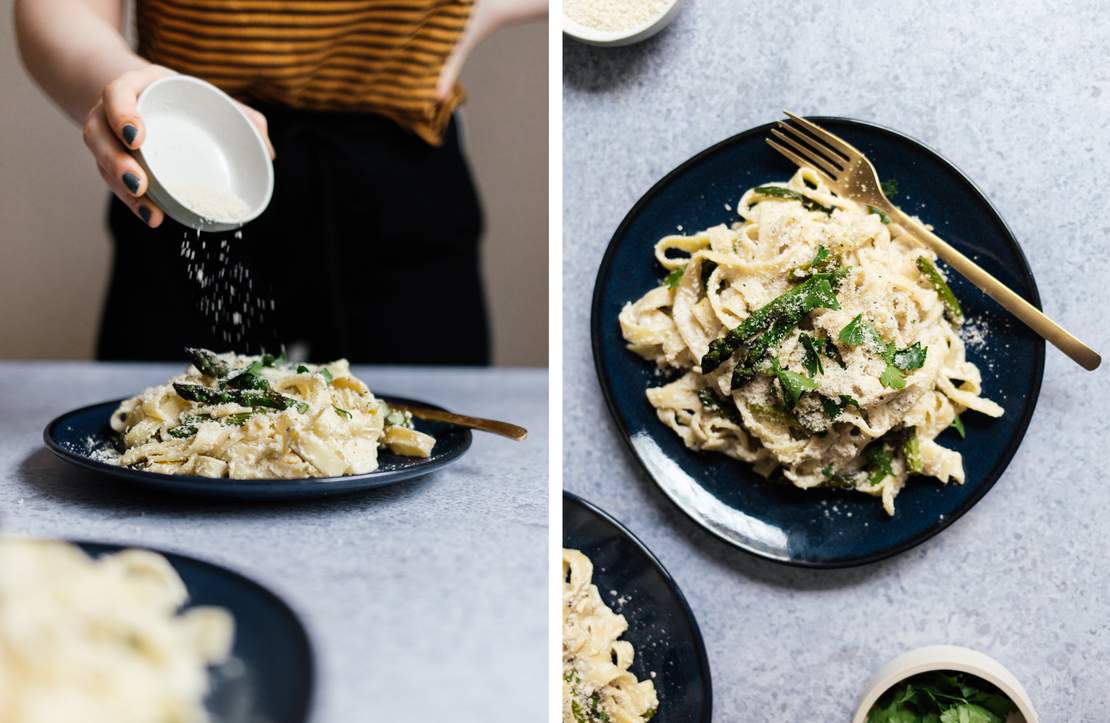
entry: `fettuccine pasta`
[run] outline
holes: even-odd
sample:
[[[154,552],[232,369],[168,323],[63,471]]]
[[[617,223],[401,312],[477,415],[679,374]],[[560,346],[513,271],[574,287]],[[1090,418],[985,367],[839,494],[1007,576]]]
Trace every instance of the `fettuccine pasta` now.
[[[75,721],[88,723],[204,723],[210,720],[201,703],[208,690],[207,666],[225,662],[230,652],[234,625],[231,617],[224,609],[198,607],[176,614],[188,597],[183,582],[164,557],[148,551],[132,549],[91,559],[76,546],[54,541],[0,539],[0,723],[48,723]]]
[[[628,348],[668,372],[682,373],[675,381],[646,390],[659,418],[692,449],[718,452],[750,463],[765,477],[778,471],[799,488],[840,487],[879,497],[888,514],[894,515],[894,499],[912,473],[963,483],[964,473],[961,455],[935,441],[967,409],[998,418],[1004,410],[982,395],[980,371],[967,358],[959,332],[962,310],[935,264],[935,254],[880,212],[834,194],[812,169],[801,169],[787,182],[748,189],[737,203],[738,224],[717,226],[689,236],[669,235],[655,244],[655,259],[671,274],[662,284],[623,308],[618,319]]]
[[[625,618],[611,610],[601,599],[597,586],[592,583],[593,565],[580,550],[563,549],[563,723],[644,723],[652,718],[659,704],[652,681],[640,681],[628,670],[634,659],[634,650],[631,643],[618,639],[628,628]]]
[[[184,374],[123,402],[113,415],[111,425],[121,437],[124,450],[116,464],[160,473],[236,479],[299,478],[361,474],[378,468],[378,448],[384,446],[396,454],[429,457],[435,438],[413,429],[411,414],[391,408],[373,395],[363,382],[351,374],[346,359],[320,366],[288,363],[279,358],[216,354],[203,350],[189,350],[194,362]]]

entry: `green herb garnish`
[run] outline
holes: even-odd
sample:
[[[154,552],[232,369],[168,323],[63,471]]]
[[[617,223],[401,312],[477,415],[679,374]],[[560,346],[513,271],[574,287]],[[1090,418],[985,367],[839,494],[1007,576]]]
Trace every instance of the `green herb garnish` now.
[[[264,366],[263,362],[255,361],[245,368],[236,374],[220,382],[220,388],[247,389],[256,389],[263,390],[270,388],[269,382],[259,374]]]
[[[966,431],[960,415],[956,414],[950,426],[956,429],[961,438],[966,439]]]
[[[824,368],[814,341],[812,337],[803,332],[799,336],[799,340],[804,349],[803,364],[811,378],[824,373]]]
[[[838,340],[852,346],[864,345],[883,358],[887,365],[879,378],[881,384],[887,388],[900,389],[905,388],[905,376],[903,372],[920,368],[924,363],[928,349],[916,341],[912,346],[899,350],[894,346],[893,342],[885,342],[875,327],[869,322],[862,320],[862,314],[858,314],[839,333]]]
[[[822,396],[821,401],[823,409],[830,419],[836,419],[843,411],[847,406],[854,406],[861,410],[859,402],[853,397],[842,393],[837,400]]]
[[[341,408],[337,406],[333,405],[333,409],[335,410],[338,415],[345,417],[348,419],[354,418],[350,411]]]
[[[267,353],[261,354],[261,364],[266,367],[277,367],[287,365],[287,359],[284,350],[280,355],[276,356]]]
[[[883,193],[888,199],[898,195],[898,182],[894,179],[887,179],[882,181],[880,185]]]
[[[782,368],[777,358],[772,357],[771,362],[772,371],[779,381],[783,395],[783,401],[787,410],[793,410],[803,393],[807,391],[812,391],[816,389],[816,383],[811,379],[803,375]]]
[[[305,374],[310,373],[310,369],[306,366],[301,364],[296,367],[296,373],[301,374]]]
[[[664,279],[664,284],[672,290],[678,287],[684,274],[686,266],[684,265],[671,271]]]
[[[884,440],[879,440],[867,448],[867,463],[868,481],[870,485],[875,486],[881,483],[886,477],[894,475],[892,467],[893,454]]]
[[[873,206],[867,206],[869,213],[875,214],[879,216],[882,223],[885,225],[889,224],[891,221],[890,216],[881,209]]]
[[[333,376],[329,369],[325,367],[321,367],[319,372],[326,380],[330,384],[333,380]]]
[[[719,413],[730,421],[738,425],[742,424],[741,419],[737,410],[730,400],[727,401],[717,393],[714,389],[708,387],[704,387],[698,390],[698,397],[702,404],[703,408],[709,411]]]
[[[918,256],[916,263],[918,269],[934,289],[942,302],[951,321],[957,323],[962,320],[963,316],[962,308],[948,284],[935,265],[926,256]]]

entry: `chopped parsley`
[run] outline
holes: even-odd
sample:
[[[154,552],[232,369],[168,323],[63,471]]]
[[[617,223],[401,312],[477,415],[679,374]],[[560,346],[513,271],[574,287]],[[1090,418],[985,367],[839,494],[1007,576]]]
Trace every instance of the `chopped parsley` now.
[[[837,401],[823,396],[822,395],[821,400],[823,410],[830,419],[835,419],[849,406],[854,406],[861,410],[859,402],[854,397],[844,394],[840,394]]]
[[[867,206],[869,213],[878,215],[881,221],[885,226],[891,222],[890,216],[881,209],[873,206]]]
[[[321,367],[319,372],[326,380],[330,384],[333,380],[333,376],[331,372],[325,367]]]
[[[296,372],[299,374],[306,374],[311,372],[308,367],[302,364],[301,364],[296,367]]]
[[[777,358],[771,357],[771,367],[773,374],[777,377],[782,391],[784,405],[787,410],[793,410],[803,393],[807,391],[812,391],[816,389],[816,383],[811,379],[803,375],[782,368]]]
[[[664,278],[664,282],[669,289],[675,289],[679,286],[684,274],[686,266],[684,265],[677,268],[672,271]]]
[[[961,438],[966,439],[966,431],[960,415],[956,414],[953,420],[950,425],[952,427],[957,431]]]
[[[879,440],[868,447],[866,452],[867,460],[866,468],[868,475],[869,485],[876,486],[882,482],[885,478],[894,474],[892,466],[893,456],[885,441]]]
[[[862,314],[858,314],[839,333],[838,340],[852,346],[864,345],[876,353],[887,363],[879,378],[881,384],[887,388],[900,389],[905,388],[905,376],[903,372],[915,370],[923,366],[928,349],[916,341],[912,346],[900,350],[891,342],[884,341],[875,327],[869,322],[862,320]]]
[[[898,195],[898,184],[896,179],[887,179],[882,181],[880,185],[883,193],[888,199]]]
[[[351,412],[345,409],[339,407],[333,404],[333,408],[339,416],[347,417],[348,420],[354,418]]]
[[[811,336],[804,332],[799,335],[799,340],[804,350],[803,361],[803,365],[811,378],[824,373],[824,369],[815,342]]]

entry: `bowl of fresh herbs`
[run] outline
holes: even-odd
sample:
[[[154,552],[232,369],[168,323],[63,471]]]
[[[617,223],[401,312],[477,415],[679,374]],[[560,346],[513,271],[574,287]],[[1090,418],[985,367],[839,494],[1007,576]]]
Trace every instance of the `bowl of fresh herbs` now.
[[[871,680],[853,718],[853,723],[1039,723],[1038,717],[1024,688],[1013,674],[994,659],[980,652],[959,646],[937,645],[912,650],[887,663]]]

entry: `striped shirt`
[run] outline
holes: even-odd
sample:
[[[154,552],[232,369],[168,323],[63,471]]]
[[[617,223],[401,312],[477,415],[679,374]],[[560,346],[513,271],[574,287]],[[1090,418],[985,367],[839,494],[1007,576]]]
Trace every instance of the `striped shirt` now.
[[[301,109],[369,112],[386,116],[430,143],[438,145],[463,92],[457,85],[444,102],[436,99],[436,86],[442,67],[465,28],[474,0],[137,0],[137,24],[140,55],[154,63],[207,80],[246,103],[253,99]]]

